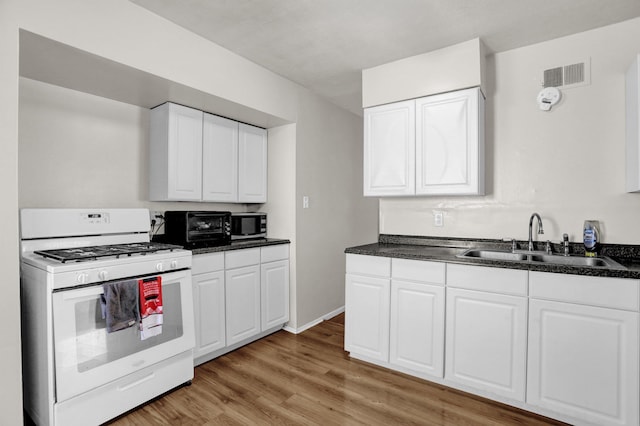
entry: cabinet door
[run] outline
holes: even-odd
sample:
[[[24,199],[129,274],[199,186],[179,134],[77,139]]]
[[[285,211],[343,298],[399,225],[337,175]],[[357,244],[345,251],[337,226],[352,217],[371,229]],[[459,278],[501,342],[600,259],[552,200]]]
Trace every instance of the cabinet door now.
[[[225,271],[226,323],[226,328],[227,346],[229,346],[260,333],[261,329],[260,300],[260,267],[257,265]]]
[[[391,285],[390,354],[390,362],[403,367],[440,378],[444,377],[444,295],[444,287],[393,279]]]
[[[347,274],[346,279],[345,318],[345,350],[354,355],[361,355],[374,360],[389,362],[389,321],[390,299],[390,279]]]
[[[484,99],[478,87],[424,98],[416,100],[416,194],[484,194]]]
[[[364,196],[390,196],[413,195],[415,191],[415,102],[412,100],[365,109],[364,114]]]
[[[264,331],[277,326],[281,326],[289,320],[289,261],[286,260],[272,262],[261,264],[261,301],[262,331]]]
[[[448,288],[446,308],[446,345],[445,378],[453,382],[519,401],[524,401],[525,393],[526,351],[527,298],[453,288]]]
[[[225,298],[224,271],[218,271],[216,272],[194,275],[192,279],[193,287],[196,344],[194,350],[194,359],[219,349],[224,348],[226,344],[225,335]]]
[[[639,314],[634,312],[531,299],[530,304],[527,403],[541,407],[599,425],[637,425],[639,417],[638,398],[638,328]]]
[[[167,103],[153,109],[151,113],[150,180],[150,199],[156,201],[200,201],[202,196],[202,134],[203,112],[175,104]]]
[[[240,123],[239,126],[239,149],[238,154],[239,158],[238,173],[238,201],[245,203],[263,203],[267,201],[267,130]]]
[[[202,185],[203,183],[202,194],[203,201],[226,202],[238,202],[238,122],[206,113],[204,115],[203,134]]]

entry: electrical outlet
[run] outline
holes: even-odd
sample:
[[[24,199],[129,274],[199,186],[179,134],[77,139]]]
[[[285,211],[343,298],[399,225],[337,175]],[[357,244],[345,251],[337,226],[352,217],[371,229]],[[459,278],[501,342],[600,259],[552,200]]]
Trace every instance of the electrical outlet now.
[[[309,207],[309,197],[307,196],[303,196],[303,209],[308,209]]]
[[[444,225],[444,213],[441,211],[435,211],[433,212],[434,216],[434,226],[439,227],[443,227]]]
[[[161,211],[150,211],[150,220],[154,220],[157,222],[163,218],[163,212]]]

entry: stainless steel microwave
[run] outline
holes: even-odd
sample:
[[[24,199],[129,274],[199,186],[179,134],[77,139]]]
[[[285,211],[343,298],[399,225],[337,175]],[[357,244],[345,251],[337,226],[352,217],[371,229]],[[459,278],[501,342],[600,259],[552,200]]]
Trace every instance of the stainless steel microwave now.
[[[232,213],[231,218],[231,239],[236,240],[260,238],[266,238],[267,234],[267,213],[255,212],[253,213]]]

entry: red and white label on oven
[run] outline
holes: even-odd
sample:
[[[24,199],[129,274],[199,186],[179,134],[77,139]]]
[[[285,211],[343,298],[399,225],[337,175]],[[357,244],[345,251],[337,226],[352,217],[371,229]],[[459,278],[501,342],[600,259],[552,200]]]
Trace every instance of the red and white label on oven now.
[[[162,334],[163,314],[162,285],[162,279],[160,276],[138,280],[139,286],[140,316],[141,314],[140,331],[141,339],[144,340],[150,337]]]

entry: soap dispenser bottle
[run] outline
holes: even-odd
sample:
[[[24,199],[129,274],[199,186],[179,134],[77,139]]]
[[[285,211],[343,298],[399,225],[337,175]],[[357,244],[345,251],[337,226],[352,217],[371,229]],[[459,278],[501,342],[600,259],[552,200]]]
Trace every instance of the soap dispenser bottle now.
[[[597,257],[597,251],[600,238],[599,227],[598,221],[594,220],[585,220],[583,230],[583,239],[585,250],[585,256],[590,257]]]

